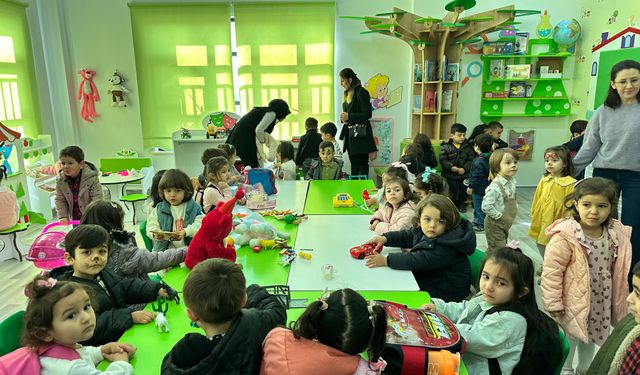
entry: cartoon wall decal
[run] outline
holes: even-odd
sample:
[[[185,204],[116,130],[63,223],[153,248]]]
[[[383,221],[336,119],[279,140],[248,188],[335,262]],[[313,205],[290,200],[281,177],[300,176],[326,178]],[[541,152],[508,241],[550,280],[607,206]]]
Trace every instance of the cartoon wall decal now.
[[[618,10],[614,10],[613,14],[609,17],[608,24],[612,24],[616,22],[618,14]]]
[[[369,92],[372,106],[372,110],[375,110],[383,108],[389,108],[401,102],[402,98],[402,86],[396,88],[390,92],[388,87],[390,80],[389,76],[377,73],[364,83],[363,87]]]
[[[599,62],[595,61],[592,63],[591,70],[591,76],[597,76],[598,67],[598,63]]]
[[[626,35],[621,38],[621,44],[620,48],[632,48],[634,47],[635,39],[636,34],[632,34],[630,35]]]
[[[552,35],[551,35],[553,27],[550,21],[550,15],[549,15],[547,10],[545,10],[541,17],[540,23],[537,25],[536,30],[536,35],[540,38],[551,38]]]
[[[96,75],[96,71],[87,69],[83,69],[79,71],[83,81],[80,83],[78,92],[77,99],[83,101],[81,111],[81,115],[84,120],[90,123],[93,123],[92,118],[96,118],[97,114],[95,110],[95,102],[100,100],[99,94],[92,78]]]

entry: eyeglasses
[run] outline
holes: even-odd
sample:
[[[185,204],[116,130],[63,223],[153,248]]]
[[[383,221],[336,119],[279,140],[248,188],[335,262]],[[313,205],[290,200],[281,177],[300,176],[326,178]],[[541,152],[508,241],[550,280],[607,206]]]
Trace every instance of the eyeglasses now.
[[[631,84],[631,86],[636,87],[640,86],[640,78],[636,77],[634,78],[629,79],[631,80],[625,80],[615,81],[615,84],[620,87],[625,87],[629,84]]]

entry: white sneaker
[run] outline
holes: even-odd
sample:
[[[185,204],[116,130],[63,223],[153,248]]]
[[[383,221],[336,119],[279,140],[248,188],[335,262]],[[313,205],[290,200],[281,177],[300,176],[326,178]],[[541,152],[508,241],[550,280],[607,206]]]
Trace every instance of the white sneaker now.
[[[561,371],[560,375],[576,375],[576,374],[573,369],[569,368],[563,368]]]

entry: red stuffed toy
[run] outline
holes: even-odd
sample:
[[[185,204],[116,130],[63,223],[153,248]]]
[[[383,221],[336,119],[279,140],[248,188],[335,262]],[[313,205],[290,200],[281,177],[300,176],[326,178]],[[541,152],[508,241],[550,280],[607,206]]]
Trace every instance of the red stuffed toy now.
[[[225,258],[235,263],[237,255],[234,246],[224,244],[224,240],[229,234],[233,228],[232,217],[232,212],[235,205],[236,201],[244,197],[244,191],[240,188],[232,199],[226,202],[219,202],[215,209],[210,211],[203,219],[201,227],[195,235],[189,245],[185,261],[185,265],[190,269],[194,267],[199,263],[210,258]]]
[[[99,95],[96,87],[92,80],[96,73],[95,71],[87,69],[81,69],[79,72],[83,79],[79,87],[77,98],[79,100],[83,100],[81,111],[81,115],[84,120],[93,124],[92,118],[96,118],[97,114],[95,110],[95,101],[99,101]]]

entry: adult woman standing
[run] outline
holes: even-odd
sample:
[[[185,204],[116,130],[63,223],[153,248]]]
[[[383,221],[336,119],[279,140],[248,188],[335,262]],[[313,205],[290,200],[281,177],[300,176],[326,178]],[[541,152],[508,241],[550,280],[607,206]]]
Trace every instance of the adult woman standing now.
[[[342,128],[339,139],[344,141],[343,151],[348,153],[351,166],[351,174],[368,176],[369,170],[368,161],[375,159],[375,153],[377,150],[373,137],[371,125],[369,120],[372,116],[372,112],[370,100],[370,96],[367,90],[362,87],[361,82],[351,68],[345,68],[339,72],[341,86],[344,88],[343,111],[340,115],[340,120],[344,125]]]
[[[283,121],[290,112],[287,102],[281,99],[274,99],[269,102],[268,107],[255,107],[238,121],[232,130],[226,142],[236,147],[237,154],[245,164],[255,168],[259,167],[257,152],[257,141],[261,144],[267,143],[268,139],[266,132],[270,134],[273,130],[276,123]]]
[[[640,180],[640,154],[637,150],[640,143],[640,62],[633,60],[624,60],[614,65],[611,70],[609,91],[604,103],[595,113],[587,126],[583,145],[574,158],[575,173],[580,173],[592,160],[594,168],[593,176],[606,178],[614,181],[617,185],[622,194],[622,207],[621,222],[633,228],[631,240],[632,246],[632,265],[640,260]]]

